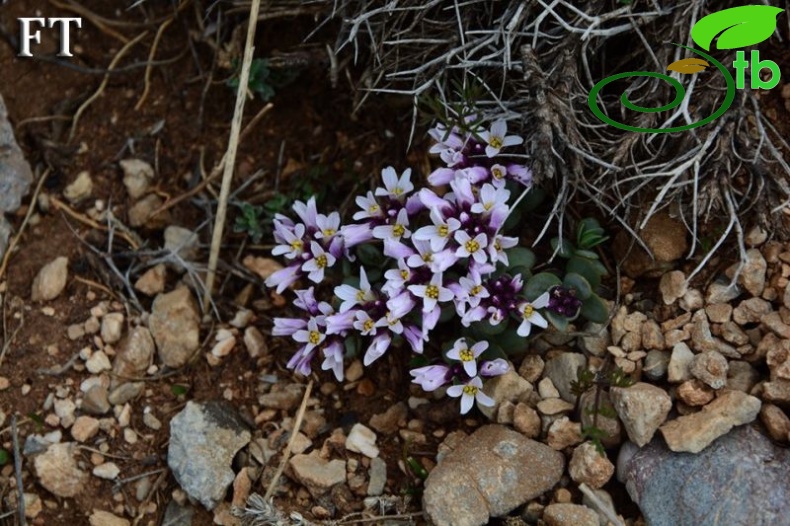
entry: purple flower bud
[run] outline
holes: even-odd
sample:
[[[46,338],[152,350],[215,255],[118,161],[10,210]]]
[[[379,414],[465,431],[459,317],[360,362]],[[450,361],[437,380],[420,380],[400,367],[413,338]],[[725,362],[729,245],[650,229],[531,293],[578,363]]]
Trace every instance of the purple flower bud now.
[[[498,376],[504,374],[510,370],[510,366],[507,361],[501,358],[483,362],[481,366],[480,373],[483,376],[489,377]]]
[[[265,282],[265,285],[270,288],[276,287],[276,291],[278,294],[282,293],[285,289],[297,281],[302,275],[301,269],[302,263],[300,262],[295,265],[291,265],[275,272],[268,277]]]
[[[433,391],[445,384],[449,381],[449,377],[450,367],[443,365],[431,365],[410,370],[410,374],[415,378],[412,382],[420,385],[423,390],[427,392]]]
[[[274,326],[272,331],[272,335],[277,336],[291,336],[296,332],[307,327],[307,321],[299,318],[274,318]]]

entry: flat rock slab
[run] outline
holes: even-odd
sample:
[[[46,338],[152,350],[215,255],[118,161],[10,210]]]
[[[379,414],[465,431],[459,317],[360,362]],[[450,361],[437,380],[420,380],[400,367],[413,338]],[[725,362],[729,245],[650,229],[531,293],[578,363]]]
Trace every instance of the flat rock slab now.
[[[426,480],[423,501],[425,511],[435,526],[476,526],[487,524],[490,517],[503,516],[519,506],[549,490],[561,479],[565,465],[564,456],[546,445],[527,438],[514,430],[500,425],[486,425],[467,437],[434,468]]]
[[[208,509],[212,509],[224,500],[227,489],[233,483],[235,476],[231,464],[236,453],[250,441],[251,434],[246,425],[233,407],[226,403],[212,401],[205,403],[197,403],[190,401],[171,421],[171,437],[168,450],[168,464],[179,484],[189,496],[199,501]]]
[[[659,438],[638,451],[625,463],[624,472],[626,487],[631,497],[639,506],[649,526],[743,526],[787,524],[790,516],[790,478],[787,473],[790,462],[790,450],[776,446],[767,438],[750,426],[744,426],[735,429],[698,454],[671,452]]]

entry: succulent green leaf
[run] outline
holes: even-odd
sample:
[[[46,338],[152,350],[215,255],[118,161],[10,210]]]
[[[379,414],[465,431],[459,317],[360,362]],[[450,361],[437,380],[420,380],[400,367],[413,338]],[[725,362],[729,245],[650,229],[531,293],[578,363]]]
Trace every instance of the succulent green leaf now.
[[[598,254],[589,250],[584,249],[580,249],[576,251],[575,255],[585,258],[593,260],[597,260],[599,259]]]
[[[784,9],[763,5],[747,5],[727,9],[710,14],[698,21],[692,28],[691,36],[695,43],[705,50],[709,52],[714,39],[718,37],[716,45],[717,49],[733,49],[755,45],[769,38],[773,33],[777,24],[776,18]]]
[[[384,264],[384,257],[379,248],[371,244],[361,244],[356,247],[356,253],[364,267],[378,267]]]
[[[569,323],[569,319],[563,316],[552,311],[545,310],[547,311],[542,311],[542,313],[553,326],[558,330],[562,332],[567,332]]]
[[[604,323],[608,320],[609,314],[609,310],[605,302],[597,295],[593,294],[583,302],[580,312],[580,315],[586,319],[598,323]]]
[[[601,276],[606,274],[605,268],[599,261],[574,255],[569,261],[566,267],[566,272],[579,274],[587,280],[593,290],[597,289],[600,284]]]
[[[506,251],[510,268],[519,267],[525,267],[530,270],[534,266],[536,258],[534,253],[527,248],[518,246],[507,250]]]
[[[524,294],[530,302],[532,301],[551,288],[562,284],[560,278],[553,274],[546,272],[542,272],[531,277],[527,282],[524,289]]]
[[[587,279],[580,275],[575,273],[567,273],[563,281],[563,285],[566,287],[575,289],[579,299],[583,301],[589,298],[593,292],[591,287]]]
[[[492,325],[486,320],[482,321],[471,324],[472,332],[473,335],[476,340],[485,340],[490,339],[491,336],[495,336],[500,334],[506,330],[508,324],[504,320],[497,325]]]
[[[573,255],[575,250],[573,245],[570,241],[566,239],[562,239],[560,244],[560,238],[556,237],[551,239],[550,243],[551,245],[552,251],[557,251],[557,256],[564,258],[569,258]]]

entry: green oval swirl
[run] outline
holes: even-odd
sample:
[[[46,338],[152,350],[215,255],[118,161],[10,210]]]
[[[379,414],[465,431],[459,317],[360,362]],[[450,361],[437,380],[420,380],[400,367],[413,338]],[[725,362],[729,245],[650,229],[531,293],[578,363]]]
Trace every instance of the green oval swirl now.
[[[704,52],[684,45],[674,44],[701,56],[715,65],[724,76],[727,87],[725,99],[719,109],[711,115],[698,122],[669,128],[642,128],[621,123],[610,118],[599,108],[597,101],[598,93],[608,84],[619,79],[636,76],[659,78],[668,82],[675,88],[676,96],[674,100],[668,104],[657,108],[648,108],[637,105],[629,101],[625,92],[621,96],[621,102],[626,108],[643,113],[661,112],[673,109],[681,103],[685,96],[685,90],[679,81],[665,74],[652,72],[627,72],[614,75],[604,78],[595,85],[588,96],[588,105],[595,115],[603,122],[624,130],[648,133],[667,133],[685,131],[705,125],[713,121],[727,111],[734,100],[736,88],[734,79],[728,70],[718,61]]]

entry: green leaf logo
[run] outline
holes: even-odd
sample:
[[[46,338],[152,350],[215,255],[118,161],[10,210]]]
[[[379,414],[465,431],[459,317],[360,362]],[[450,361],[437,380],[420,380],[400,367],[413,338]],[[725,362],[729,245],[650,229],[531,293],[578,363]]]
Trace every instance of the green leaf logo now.
[[[693,27],[691,34],[693,41],[702,48],[709,52],[713,40],[718,36],[717,49],[733,49],[757,44],[769,38],[776,28],[778,15],[784,9],[763,5],[747,5],[727,9],[713,13],[699,20]]]

